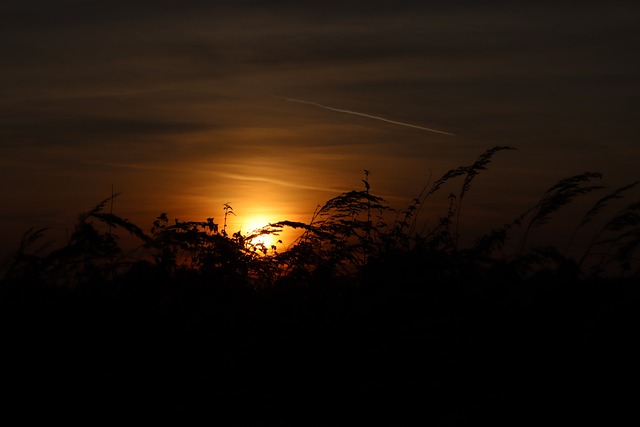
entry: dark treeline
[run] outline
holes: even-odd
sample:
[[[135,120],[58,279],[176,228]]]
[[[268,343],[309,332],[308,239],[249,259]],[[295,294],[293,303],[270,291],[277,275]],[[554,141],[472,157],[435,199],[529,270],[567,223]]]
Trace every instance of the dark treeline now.
[[[638,282],[637,248],[640,243],[640,203],[626,204],[602,223],[577,259],[556,247],[530,247],[527,239],[556,212],[579,197],[597,195],[593,205],[570,226],[574,234],[603,214],[610,203],[624,199],[637,185],[637,181],[611,191],[597,184],[600,174],[589,172],[563,179],[543,193],[538,203],[513,221],[490,231],[466,248],[459,243],[464,198],[478,174],[486,169],[495,154],[512,147],[493,147],[471,164],[455,168],[427,185],[406,209],[396,211],[372,191],[366,170],[362,189],[341,194],[317,209],[310,223],[280,221],[249,234],[227,232],[226,218],[234,212],[227,203],[222,223],[171,220],[163,212],[148,231],[106,210],[110,197],[80,216],[73,232],[60,248],[46,242],[46,229],[28,231],[14,255],[5,261],[0,289],[0,318],[3,347],[2,386],[7,396],[2,406],[23,416],[72,417],[79,414],[95,419],[132,414],[144,417],[204,417],[207,422],[223,425],[413,425],[538,424],[550,421],[619,420],[634,413],[637,380]],[[453,182],[459,191],[449,196],[449,209],[429,227],[419,227],[418,215],[439,190]],[[286,228],[298,229],[301,235],[285,251],[256,242],[259,235],[279,234]],[[128,233],[140,243],[135,252],[121,248],[119,233]]]

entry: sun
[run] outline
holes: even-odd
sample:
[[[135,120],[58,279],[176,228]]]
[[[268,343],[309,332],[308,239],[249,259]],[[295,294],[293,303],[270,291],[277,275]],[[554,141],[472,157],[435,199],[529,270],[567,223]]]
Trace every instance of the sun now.
[[[242,228],[243,235],[251,234],[255,231],[263,228],[273,221],[264,216],[253,216],[246,219]],[[258,236],[252,239],[252,243],[256,244],[263,243],[267,249],[271,250],[271,246],[279,246],[278,241],[280,237],[272,234],[267,234]]]

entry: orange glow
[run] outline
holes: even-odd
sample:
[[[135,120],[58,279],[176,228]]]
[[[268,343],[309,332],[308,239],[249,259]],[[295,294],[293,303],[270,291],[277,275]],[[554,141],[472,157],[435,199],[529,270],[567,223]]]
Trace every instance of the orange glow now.
[[[248,235],[252,234],[256,231],[266,226],[271,222],[275,222],[273,220],[269,220],[266,216],[252,216],[243,221],[244,225],[242,228],[243,235]],[[274,245],[280,249],[281,244],[277,242],[280,238],[280,236],[276,236],[272,234],[264,234],[252,239],[252,243],[257,244],[262,243],[270,250],[272,245]]]
[[[239,231],[245,237],[258,233],[260,229],[267,227],[271,223],[275,223],[282,220],[277,214],[271,214],[253,211],[252,213],[247,215],[237,214],[237,216],[229,216],[227,219],[227,231],[231,234]],[[295,230],[286,228],[277,234],[268,234],[258,235],[249,241],[255,245],[264,244],[270,255],[272,252],[272,246],[276,246],[278,252],[282,252],[297,238],[299,233]]]

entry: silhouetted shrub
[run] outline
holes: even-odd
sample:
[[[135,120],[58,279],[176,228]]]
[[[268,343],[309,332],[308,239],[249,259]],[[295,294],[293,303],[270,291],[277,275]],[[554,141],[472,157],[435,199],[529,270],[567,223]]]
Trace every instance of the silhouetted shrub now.
[[[520,424],[522,417],[540,421],[559,412],[576,417],[576,410],[585,411],[582,419],[607,419],[609,407],[624,415],[623,382],[640,378],[633,368],[638,355],[632,336],[640,325],[637,254],[640,237],[640,203],[629,203],[602,224],[576,261],[555,246],[530,246],[531,234],[562,208],[603,188],[592,183],[602,177],[590,171],[563,179],[544,192],[539,202],[509,223],[489,231],[467,247],[460,245],[461,204],[475,180],[497,153],[512,147],[495,147],[484,152],[471,165],[454,168],[426,186],[405,210],[398,210],[374,193],[366,170],[363,190],[353,190],[336,196],[317,209],[309,223],[280,220],[250,234],[227,232],[226,219],[234,210],[226,203],[221,228],[211,217],[204,221],[172,221],[164,212],[155,219],[149,233],[115,214],[102,212],[110,197],[80,216],[73,232],[62,248],[43,241],[46,229],[29,229],[13,256],[5,261],[0,286],[0,335],[4,341],[3,386],[10,391],[9,408],[22,412],[37,407],[57,415],[85,409],[89,414],[170,413],[181,416],[206,415],[226,425],[357,425],[367,421],[393,425],[459,425],[483,421],[507,425]],[[578,222],[566,248],[572,245],[575,234],[638,185],[635,181],[599,198]],[[449,194],[447,211],[424,225],[419,214],[446,182],[462,179],[458,194]],[[301,233],[285,252],[269,248],[255,239],[266,234],[279,235],[286,227]],[[119,244],[120,232],[128,233],[140,242],[135,252],[125,252]]]

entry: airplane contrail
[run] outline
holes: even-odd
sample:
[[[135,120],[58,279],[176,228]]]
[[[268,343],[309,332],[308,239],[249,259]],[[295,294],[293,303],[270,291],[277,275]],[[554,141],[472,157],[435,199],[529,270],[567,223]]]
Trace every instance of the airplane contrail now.
[[[335,108],[314,102],[291,98],[279,97],[274,95],[270,95],[276,98],[282,99],[287,101],[316,106],[317,107],[328,110],[343,113],[355,115],[386,122],[403,126],[408,127],[414,128],[422,130],[451,136],[455,136],[454,134],[447,132],[412,124],[392,120],[359,112],[348,110]]]

